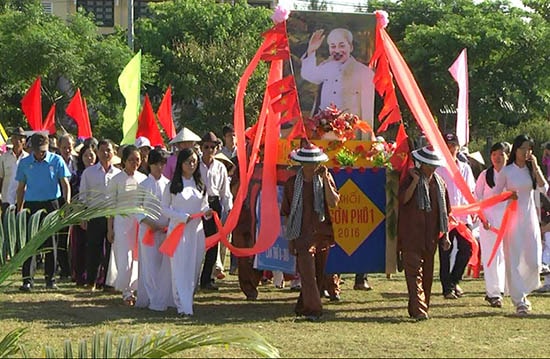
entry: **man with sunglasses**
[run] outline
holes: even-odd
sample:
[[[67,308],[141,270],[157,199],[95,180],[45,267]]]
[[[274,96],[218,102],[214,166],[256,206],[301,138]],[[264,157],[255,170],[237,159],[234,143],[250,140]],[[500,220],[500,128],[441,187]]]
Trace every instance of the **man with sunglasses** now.
[[[219,217],[222,218],[222,214],[226,214],[231,210],[233,203],[233,199],[230,190],[230,182],[225,165],[214,157],[221,144],[221,142],[213,132],[208,132],[202,137],[200,142],[202,154],[200,162],[200,167],[201,175],[205,184],[210,208],[218,213]],[[200,287],[204,290],[218,290],[217,286],[213,285],[212,272],[218,256],[218,245],[214,245],[206,253],[200,280]],[[217,228],[212,218],[203,222],[206,237],[216,233]],[[220,268],[220,273],[223,273],[223,268]]]

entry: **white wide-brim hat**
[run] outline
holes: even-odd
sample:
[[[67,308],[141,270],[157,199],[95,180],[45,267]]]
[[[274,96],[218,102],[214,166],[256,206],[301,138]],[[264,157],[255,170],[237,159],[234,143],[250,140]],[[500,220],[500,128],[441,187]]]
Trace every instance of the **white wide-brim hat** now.
[[[136,138],[135,142],[135,146],[138,148],[147,147],[151,149],[152,149],[155,147],[151,146],[151,144],[150,140],[146,137],[144,136],[140,136]]]
[[[444,166],[444,162],[441,155],[437,152],[435,150],[432,146],[426,146],[412,152],[412,156],[417,160],[423,163],[437,167]]]
[[[292,151],[290,154],[291,159],[298,162],[307,163],[317,163],[324,162],[328,161],[328,156],[318,147],[310,143],[301,148]]]
[[[196,134],[192,131],[185,127],[183,127],[178,133],[169,143],[170,144],[174,144],[179,142],[183,142],[192,141],[197,142],[201,141],[201,138]]]

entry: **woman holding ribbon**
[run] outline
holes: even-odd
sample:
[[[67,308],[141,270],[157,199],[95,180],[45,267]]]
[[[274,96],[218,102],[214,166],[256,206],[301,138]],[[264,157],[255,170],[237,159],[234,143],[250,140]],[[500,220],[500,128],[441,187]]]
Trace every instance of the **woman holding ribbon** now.
[[[212,211],[208,206],[206,188],[201,176],[197,154],[193,149],[185,148],[179,152],[173,178],[169,186],[165,189],[162,199],[162,213],[169,218],[168,235],[166,241],[174,240],[173,236],[178,236],[175,250],[171,259],[172,281],[174,300],[179,315],[185,317],[193,315],[193,295],[198,282],[202,259],[205,253],[205,236],[202,221],[202,216],[211,217]]]
[[[135,303],[135,292],[137,288],[138,267],[137,258],[137,238],[138,224],[135,216],[117,216],[113,218],[108,218],[108,227],[107,238],[112,244],[112,249],[110,257],[109,270],[107,276],[107,284],[122,292],[123,298],[126,304],[133,306]],[[138,171],[141,162],[141,158],[139,150],[135,145],[129,145],[124,148],[122,155],[123,170],[112,178],[108,185],[107,190],[110,196],[116,198],[132,198],[132,193],[138,189],[138,185],[148,177]]]
[[[155,311],[164,311],[169,306],[174,306],[172,291],[170,258],[159,251],[159,247],[166,237],[166,228],[168,224],[168,217],[162,216],[158,219],[143,215],[138,215],[139,225],[139,260],[138,293],[136,307],[146,307]],[[141,183],[141,187],[149,192],[160,201],[166,188],[169,184],[169,180],[162,174],[168,158],[168,153],[161,149],[152,149],[148,155],[148,164],[150,172],[146,180]],[[153,198],[144,200],[144,207],[154,206]]]
[[[535,199],[536,189],[547,191],[548,185],[537,162],[536,157],[533,153],[534,142],[528,135],[518,135],[514,141],[508,162],[496,178],[495,192],[500,193],[505,189],[515,192],[517,199],[517,209],[511,216],[504,233],[503,244],[506,273],[506,287],[516,308],[516,313],[521,316],[527,315],[531,310],[531,304],[527,297],[529,293],[540,286],[541,252],[542,254],[541,235]]]
[[[497,233],[493,232],[491,227],[500,228],[506,205],[506,203],[502,202],[484,210],[487,220],[480,229],[480,237],[481,257],[483,266],[486,294],[485,300],[489,302],[492,307],[502,308],[502,293],[504,293],[505,279],[505,266],[503,249],[502,244],[499,245],[495,256],[490,266],[488,265],[497,237]],[[508,158],[507,147],[504,143],[500,142],[494,144],[490,150],[490,157],[492,165],[487,169],[481,172],[477,179],[474,193],[478,200],[483,200],[499,194],[495,188],[495,179],[504,166]]]

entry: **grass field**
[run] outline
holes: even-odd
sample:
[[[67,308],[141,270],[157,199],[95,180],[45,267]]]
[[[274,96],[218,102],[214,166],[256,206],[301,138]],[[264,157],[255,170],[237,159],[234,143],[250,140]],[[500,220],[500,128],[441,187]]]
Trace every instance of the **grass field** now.
[[[200,293],[196,296],[195,315],[192,319],[179,319],[174,309],[161,313],[124,306],[118,294],[92,293],[84,289],[76,289],[72,283],[61,283],[59,292],[43,291],[43,283],[37,281],[34,293],[19,293],[17,281],[0,295],[0,338],[10,330],[23,326],[30,329],[21,340],[32,355],[41,355],[41,348],[46,344],[55,347],[60,354],[64,339],[70,339],[76,344],[79,339],[91,337],[94,332],[112,331],[117,335],[137,333],[146,334],[165,329],[175,332],[191,329],[220,328],[229,332],[248,327],[258,332],[279,349],[281,357],[548,357],[550,352],[545,344],[550,334],[550,294],[532,295],[533,312],[526,318],[517,318],[509,298],[502,309],[491,308],[484,300],[484,285],[481,279],[466,279],[462,284],[466,296],[457,300],[444,300],[440,294],[439,282],[434,282],[434,294],[430,313],[432,320],[417,323],[408,318],[406,287],[402,272],[389,279],[384,275],[369,275],[372,292],[352,291],[353,275],[344,275],[342,300],[336,303],[324,302],[323,322],[313,323],[297,320],[293,314],[293,306],[298,294],[287,289],[277,289],[270,285],[260,287],[259,301],[247,302],[238,288],[236,276],[228,276],[221,284],[219,293]],[[252,354],[230,347],[195,349],[184,354],[190,357],[225,357],[248,356]]]

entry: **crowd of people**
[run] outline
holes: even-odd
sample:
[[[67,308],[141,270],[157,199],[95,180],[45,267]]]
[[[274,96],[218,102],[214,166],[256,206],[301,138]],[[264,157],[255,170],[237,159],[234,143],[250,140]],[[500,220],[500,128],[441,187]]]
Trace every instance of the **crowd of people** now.
[[[161,205],[161,217],[153,218],[145,215],[100,217],[73,226],[46,241],[43,261],[46,289],[57,290],[56,280],[70,280],[93,291],[101,290],[121,292],[124,303],[161,312],[174,306],[181,317],[193,316],[193,298],[196,290],[217,291],[216,281],[225,278],[226,248],[220,244],[206,248],[204,239],[218,231],[214,216],[226,220],[239,186],[235,134],[232,126],[224,126],[222,142],[212,131],[199,136],[185,126],[169,143],[174,153],[163,147],[152,147],[147,137],[138,137],[133,145],[116,146],[111,140],[90,138],[77,144],[69,133],[56,138],[41,132],[31,133],[20,128],[11,131],[11,146],[0,158],[0,176],[2,211],[27,209],[32,213],[42,210],[44,215],[70,202],[76,194],[87,206],[107,197],[130,196],[139,189],[149,191]],[[463,222],[471,230],[478,226],[487,302],[493,307],[502,307],[504,294],[509,293],[518,315],[527,315],[532,308],[527,296],[533,291],[550,292],[550,213],[547,181],[533,153],[534,141],[526,135],[518,136],[512,144],[496,143],[490,150],[491,165],[475,178],[471,168],[461,155],[457,137],[448,133],[444,137],[454,161],[471,192],[479,201],[511,190],[519,208],[511,216],[503,241],[490,266],[489,261],[496,238],[495,227],[499,229],[507,202],[486,209],[481,217],[469,215],[452,219]],[[411,152],[417,166],[410,169],[399,190],[398,242],[409,295],[408,315],[417,320],[427,319],[433,280],[435,251],[439,250],[441,293],[446,300],[459,299],[465,292],[459,285],[472,253],[472,242],[456,227],[451,226],[452,207],[466,204],[467,200],[455,184],[439,153],[429,146]],[[318,321],[322,314],[322,296],[337,301],[340,297],[340,275],[325,273],[325,265],[334,239],[329,208],[338,206],[339,194],[331,173],[323,163],[329,159],[322,149],[306,140],[289,155],[298,165],[296,173],[285,183],[280,211],[290,252],[296,257],[297,275],[291,276],[276,271],[272,274],[276,287],[283,288],[285,279],[293,279],[292,288],[301,291],[294,312],[310,321]],[[266,280],[267,274],[254,268],[254,256],[236,258],[231,254],[230,273],[238,275],[239,285],[247,300],[257,300],[259,283]],[[233,246],[247,248],[254,246],[249,207],[246,202],[232,236]],[[23,264],[21,292],[33,292],[37,257],[32,257]],[[354,290],[370,290],[365,274],[356,274]],[[550,176],[550,145],[546,145],[542,163]],[[169,256],[163,247],[173,246]],[[540,274],[544,275],[544,285],[540,285]]]
[[[479,226],[478,239],[486,289],[485,299],[492,307],[502,308],[504,294],[509,294],[518,316],[525,316],[532,310],[528,295],[533,291],[550,292],[550,273],[548,266],[550,251],[550,237],[548,219],[550,208],[546,205],[549,186],[534,154],[534,141],[527,135],[517,136],[511,145],[505,142],[493,144],[490,153],[490,166],[479,174],[476,181],[466,159],[459,155],[459,144],[455,134],[446,134],[444,138],[453,159],[468,188],[478,201],[490,198],[506,191],[512,191],[510,201],[517,201],[517,209],[509,214],[509,220],[504,224],[503,219],[508,202],[502,202],[493,206],[483,209],[483,216],[470,215],[454,218],[451,207],[467,204],[466,198],[459,190],[442,158],[430,145],[411,152],[417,165],[410,170],[399,191],[399,215],[398,236],[409,296],[409,315],[418,320],[427,320],[433,276],[435,251],[439,246],[441,292],[445,299],[457,300],[465,293],[459,285],[472,253],[473,244],[467,235],[456,226],[450,226],[449,218],[465,223],[469,231],[476,233],[474,226]],[[492,231],[502,225],[506,225],[502,241],[496,246],[498,231]],[[550,145],[545,145],[543,163],[550,166]],[[540,276],[544,276],[544,286],[540,282]],[[550,175],[548,166],[545,172]]]

